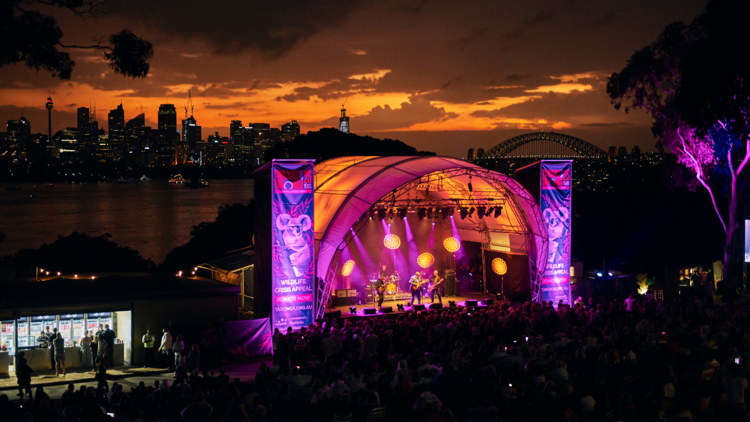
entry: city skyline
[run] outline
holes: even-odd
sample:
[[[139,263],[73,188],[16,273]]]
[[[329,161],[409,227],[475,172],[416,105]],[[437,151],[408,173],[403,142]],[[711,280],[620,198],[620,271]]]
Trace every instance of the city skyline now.
[[[651,119],[643,113],[624,114],[613,109],[605,92],[606,76],[622,68],[634,50],[645,47],[668,24],[677,20],[691,21],[706,6],[704,1],[633,2],[596,8],[594,2],[526,2],[522,5],[490,4],[462,7],[447,2],[373,3],[330,5],[303,4],[294,10],[277,10],[277,6],[239,6],[257,13],[242,13],[234,8],[216,8],[210,17],[172,7],[170,2],[154,4],[139,1],[112,5],[108,15],[82,22],[74,16],[46,8],[59,21],[67,43],[80,43],[113,27],[125,27],[154,42],[155,52],[150,75],[139,81],[113,74],[94,51],[71,51],[76,64],[71,81],[54,80],[45,72],[34,73],[21,65],[0,67],[0,120],[18,119],[23,114],[36,127],[46,126],[44,100],[50,90],[56,107],[52,110],[53,133],[76,124],[76,108],[96,102],[99,123],[106,119],[100,110],[110,110],[122,101],[127,120],[144,111],[147,126],[155,127],[159,104],[170,103],[182,108],[192,90],[196,116],[206,134],[229,136],[230,120],[267,122],[276,128],[295,118],[305,132],[323,127],[338,127],[339,109],[345,103],[354,133],[400,139],[414,147],[448,155],[463,156],[468,147],[487,148],[519,133],[541,130],[557,131],[580,137],[602,148],[639,145],[646,151],[656,142],[650,132]],[[148,25],[166,12],[175,16],[169,25]],[[245,18],[246,29],[231,24]],[[290,19],[279,21],[285,11]],[[223,18],[223,25],[210,25]]]

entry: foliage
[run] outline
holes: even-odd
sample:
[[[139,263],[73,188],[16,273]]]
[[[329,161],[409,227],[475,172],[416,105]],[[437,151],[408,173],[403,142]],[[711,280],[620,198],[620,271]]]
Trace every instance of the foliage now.
[[[265,153],[266,162],[272,159],[315,159],[319,162],[342,156],[398,156],[435,155],[430,152],[419,152],[414,148],[398,140],[384,139],[382,140],[367,136],[361,136],[350,133],[344,133],[334,128],[324,128],[314,132],[309,132],[305,135],[300,135],[294,141],[279,143]]]
[[[6,256],[3,260],[3,267],[12,272],[15,277],[34,277],[36,267],[66,274],[85,273],[126,272],[147,272],[153,269],[155,263],[141,257],[138,251],[118,245],[110,240],[112,235],[90,236],[76,232],[68,236],[61,236],[54,242],[50,244],[43,244],[39,249],[23,249],[12,256]]]
[[[677,155],[678,161],[692,173],[696,181],[706,189],[726,235],[724,253],[725,279],[731,280],[736,273],[734,239],[739,231],[738,209],[747,187],[747,169],[750,158],[749,120],[750,112],[750,64],[746,52],[750,47],[750,39],[746,33],[745,22],[750,14],[750,3],[715,0],[709,3],[705,11],[689,25],[679,22],[667,26],[654,43],[636,52],[621,72],[612,74],[608,82],[607,91],[616,110],[625,105],[625,112],[642,107],[655,119],[651,131],[659,138],[658,147],[669,149]]]
[[[68,53],[60,49],[93,49],[102,53],[105,60],[115,73],[134,78],[143,78],[149,73],[149,63],[153,55],[153,47],[151,43],[138,37],[126,29],[99,40],[90,45],[65,45],[61,41],[64,35],[55,18],[30,9],[40,5],[55,6],[60,9],[66,9],[82,19],[97,16],[102,13],[101,8],[107,2],[100,0],[8,0],[0,8],[0,22],[3,42],[0,43],[0,66],[24,62],[29,69],[47,71],[55,78],[70,80],[75,63]]]
[[[252,200],[247,204],[223,205],[219,207],[216,219],[212,222],[203,222],[193,228],[191,232],[192,238],[185,244],[174,248],[167,256],[160,268],[165,271],[172,272],[180,270],[184,271],[194,267],[199,264],[223,257],[228,252],[252,245],[253,231],[253,205]]]

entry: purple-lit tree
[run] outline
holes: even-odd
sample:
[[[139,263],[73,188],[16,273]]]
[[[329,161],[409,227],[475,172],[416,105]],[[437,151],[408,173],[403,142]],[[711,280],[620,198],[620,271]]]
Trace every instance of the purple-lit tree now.
[[[689,25],[679,22],[668,25],[654,43],[635,53],[622,71],[610,76],[607,91],[616,109],[624,108],[626,113],[632,109],[643,108],[655,119],[651,130],[658,139],[657,146],[661,149],[668,148],[694,177],[686,183],[691,189],[701,185],[707,190],[726,236],[723,259],[727,298],[731,299],[735,291],[739,266],[734,247],[742,218],[740,211],[746,193],[750,142],[748,130],[750,103],[750,63],[747,53],[750,49],[750,40],[743,24],[750,16],[750,3],[711,1],[704,12]]]

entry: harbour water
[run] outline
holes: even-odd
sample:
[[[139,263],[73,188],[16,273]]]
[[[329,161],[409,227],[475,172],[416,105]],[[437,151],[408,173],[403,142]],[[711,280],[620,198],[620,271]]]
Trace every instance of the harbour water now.
[[[0,244],[0,256],[11,255],[23,248],[35,248],[76,231],[94,236],[110,233],[112,242],[138,250],[142,257],[161,263],[169,251],[189,240],[192,227],[204,221],[213,221],[221,204],[247,203],[253,194],[253,180],[245,179],[209,180],[210,188],[192,189],[184,185],[170,184],[165,180],[140,181],[130,178],[127,183],[57,184],[48,189],[45,184],[20,184],[20,190],[0,190],[0,231],[7,235],[6,241]]]

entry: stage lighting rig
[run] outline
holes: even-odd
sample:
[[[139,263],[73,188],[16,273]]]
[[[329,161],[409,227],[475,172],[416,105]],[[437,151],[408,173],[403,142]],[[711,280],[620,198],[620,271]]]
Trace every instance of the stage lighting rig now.
[[[417,210],[417,214],[419,221],[422,221],[427,215],[427,209],[423,208],[418,208]],[[431,211],[430,213],[430,218],[431,216]]]
[[[389,220],[393,220],[394,213],[393,209],[389,209],[387,212],[387,216]]]
[[[468,214],[470,218],[472,216],[476,209],[473,207],[472,206],[469,210]]]
[[[369,219],[372,220],[374,219],[374,215],[376,214],[376,210],[373,208],[371,208],[368,213]]]
[[[472,176],[470,174],[469,177],[468,188],[469,192],[473,192],[473,188],[471,180],[472,180]]]
[[[502,213],[503,207],[501,206],[496,206],[494,210],[494,218],[498,218]]]
[[[349,306],[350,314],[351,315],[356,315],[357,313],[357,308],[354,306],[350,307]]]
[[[406,219],[407,211],[407,209],[405,208],[401,208],[397,210],[397,214],[399,219]]]
[[[378,217],[380,221],[383,221],[386,217],[386,209],[382,208],[378,208],[377,211]]]
[[[459,209],[461,219],[464,220],[469,214],[468,210],[465,208],[463,207]]]
[[[480,207],[477,207],[477,215],[480,219],[484,218],[486,211],[486,207],[482,206],[478,206]]]
[[[452,214],[452,208],[444,208],[440,210],[441,213],[444,221],[446,219]]]

